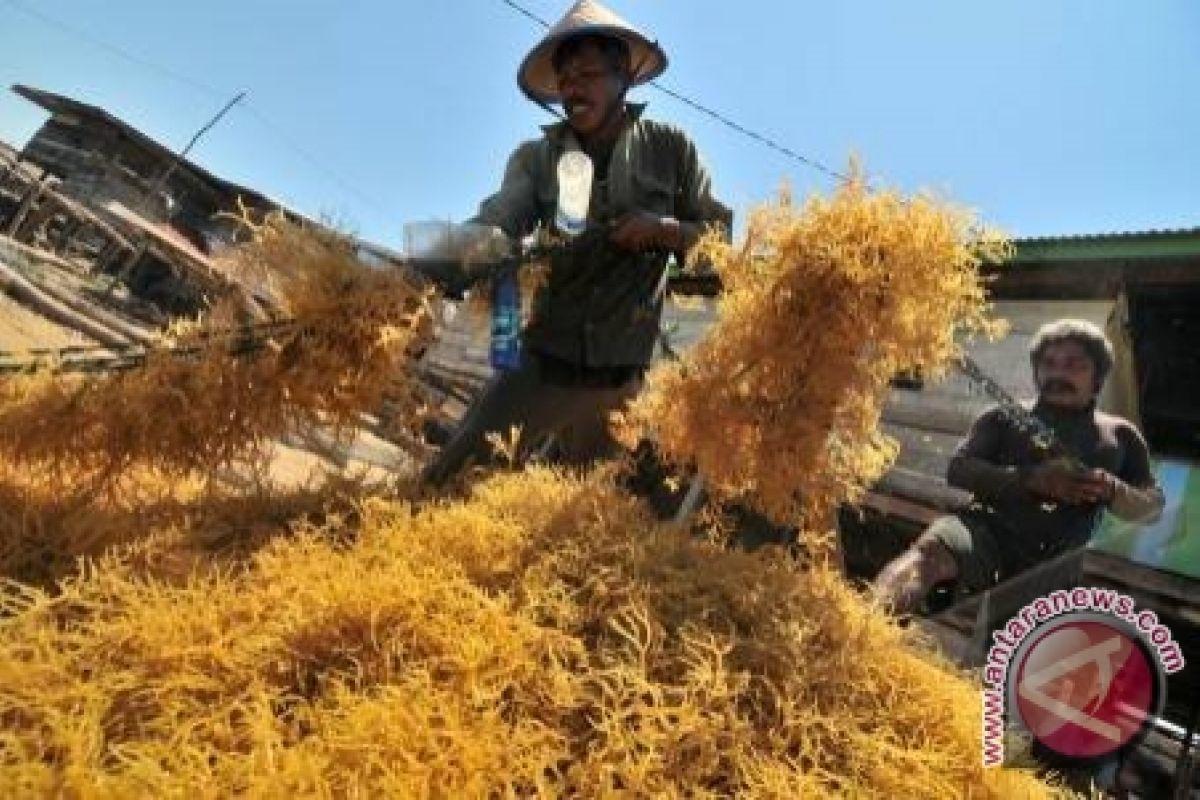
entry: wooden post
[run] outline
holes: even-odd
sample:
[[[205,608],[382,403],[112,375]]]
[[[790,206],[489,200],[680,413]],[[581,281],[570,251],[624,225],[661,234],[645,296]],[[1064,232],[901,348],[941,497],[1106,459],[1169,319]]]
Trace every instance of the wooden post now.
[[[43,250],[48,249],[48,239],[47,228],[54,215],[54,207],[50,199],[53,195],[43,187],[39,200],[29,212],[13,237],[21,241],[23,235],[25,241]]]
[[[84,225],[83,220],[71,213],[70,220],[64,229],[55,245],[55,252],[59,255],[64,257],[68,255],[75,240],[83,229]]]
[[[75,311],[43,291],[14,269],[0,262],[0,290],[19,302],[52,321],[80,332],[107,346],[122,348],[130,347],[132,343],[129,339],[91,318]]]
[[[128,257],[124,260],[119,269],[111,276],[102,296],[107,299],[114,294],[118,285],[123,283],[127,283],[137,265],[149,250],[151,244],[146,234],[142,234],[141,239]]]
[[[33,182],[23,199],[18,209],[5,230],[5,235],[15,237],[29,213],[44,189],[44,180],[38,179]]]

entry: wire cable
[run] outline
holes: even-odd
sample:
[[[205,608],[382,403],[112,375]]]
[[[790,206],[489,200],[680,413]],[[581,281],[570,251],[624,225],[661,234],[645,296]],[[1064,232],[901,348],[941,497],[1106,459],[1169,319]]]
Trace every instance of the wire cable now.
[[[650,81],[649,86],[707,116],[740,134],[805,166],[841,181],[849,181],[850,177],[829,167],[817,159],[806,156],[778,142],[771,138],[733,120],[729,117],[678,91],[668,87],[657,81]],[[551,27],[549,22],[513,0],[499,0],[505,5],[546,29]]]

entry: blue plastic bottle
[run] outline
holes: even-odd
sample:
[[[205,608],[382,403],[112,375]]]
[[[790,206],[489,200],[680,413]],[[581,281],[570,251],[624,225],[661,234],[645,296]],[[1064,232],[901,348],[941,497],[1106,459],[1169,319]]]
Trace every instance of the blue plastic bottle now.
[[[511,371],[519,368],[521,360],[521,308],[520,287],[514,270],[504,270],[493,280],[492,295],[492,304],[490,355],[491,366],[497,370]]]

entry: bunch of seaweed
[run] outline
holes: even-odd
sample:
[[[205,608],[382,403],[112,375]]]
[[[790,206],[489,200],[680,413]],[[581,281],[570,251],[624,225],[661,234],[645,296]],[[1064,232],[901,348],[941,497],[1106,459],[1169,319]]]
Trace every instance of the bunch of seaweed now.
[[[235,464],[262,464],[265,443],[288,432],[318,425],[343,430],[358,423],[359,414],[377,409],[386,395],[414,418],[420,403],[411,381],[411,364],[430,337],[429,290],[397,271],[375,270],[361,263],[345,240],[271,217],[255,229],[253,242],[232,254],[228,270],[270,297],[276,324],[246,326],[234,305],[220,305],[199,322],[178,326],[159,348],[151,348],[138,367],[104,374],[83,376],[47,372],[0,382],[0,451],[11,464],[50,475],[62,485],[86,486],[93,490],[111,488],[136,467],[176,479],[195,474],[208,477]]]
[[[4,594],[6,622],[0,632],[0,785],[11,794],[171,795],[185,790],[209,796],[323,794],[400,797],[570,796],[647,796],[1046,797],[1058,792],[1023,771],[983,769],[979,756],[978,694],[967,679],[915,652],[889,620],[824,568],[802,571],[777,554],[728,551],[660,525],[601,472],[578,478],[534,468],[485,480],[465,500],[422,506],[402,501],[365,500],[352,517],[305,525],[268,544],[240,568],[212,571],[171,583],[147,579],[117,552],[51,594],[13,585]]]
[[[797,207],[787,195],[752,212],[744,242],[733,244],[714,234],[700,242],[692,262],[712,265],[722,282],[717,322],[681,360],[663,363],[649,377],[648,388],[626,417],[627,436],[650,437],[670,461],[696,468],[718,498],[746,500],[779,520],[814,530],[826,528],[837,505],[856,499],[894,460],[897,445],[880,432],[879,418],[892,378],[905,371],[937,379],[954,362],[964,337],[997,332],[998,324],[989,319],[981,262],[1005,260],[1010,244],[1001,236],[980,227],[971,214],[928,196],[906,197],[894,191],[869,189],[860,177],[842,184],[830,198],[814,196]]]

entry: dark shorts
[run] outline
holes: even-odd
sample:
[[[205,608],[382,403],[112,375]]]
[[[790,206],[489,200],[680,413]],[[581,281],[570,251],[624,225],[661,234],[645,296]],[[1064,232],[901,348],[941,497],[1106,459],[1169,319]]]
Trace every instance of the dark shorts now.
[[[989,509],[973,506],[952,516],[946,516],[933,520],[924,536],[935,538],[951,552],[957,564],[960,589],[971,594],[987,589],[1049,561],[1064,552],[1085,543],[1060,540],[1052,547],[1045,542],[1022,537],[1005,525],[998,515]]]
[[[954,557],[958,568],[958,582],[963,590],[972,593],[990,588],[1005,578],[1007,571],[1002,555],[1000,541],[986,518],[962,515],[940,517],[932,522],[925,532],[925,536],[934,538],[949,550]]]

